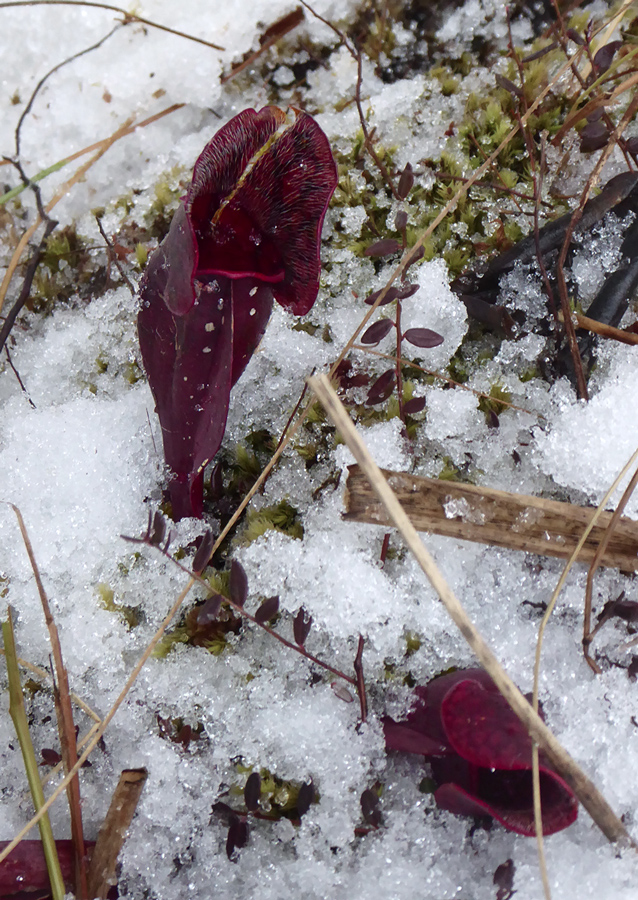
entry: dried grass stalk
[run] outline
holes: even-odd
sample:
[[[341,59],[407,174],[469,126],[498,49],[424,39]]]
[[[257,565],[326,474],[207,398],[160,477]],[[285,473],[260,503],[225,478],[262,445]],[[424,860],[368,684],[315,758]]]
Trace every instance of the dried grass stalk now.
[[[596,509],[477,486],[381,470],[416,530],[516,550],[566,559],[571,556],[584,529],[590,524]],[[345,519],[386,526],[392,525],[391,517],[359,466],[349,467],[345,498]],[[620,516],[600,558],[600,565],[638,572],[638,522]],[[590,564],[596,556],[614,513],[602,512],[577,557],[577,561]]]

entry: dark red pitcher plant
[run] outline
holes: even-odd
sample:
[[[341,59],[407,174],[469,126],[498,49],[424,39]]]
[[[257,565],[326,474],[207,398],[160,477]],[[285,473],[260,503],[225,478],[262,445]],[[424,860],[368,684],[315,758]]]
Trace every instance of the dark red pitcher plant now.
[[[274,299],[293,314],[305,315],[315,302],[319,286],[321,229],[327,206],[337,183],[336,168],[328,140],[314,120],[304,112],[286,113],[271,105],[257,112],[248,108],[233,118],[215,134],[196,162],[191,183],[174,216],[168,234],[150,257],[139,291],[141,303],[138,319],[140,349],[161,424],[165,458],[170,471],[169,488],[174,519],[202,515],[204,469],[220,448],[225,428],[232,385],[236,383],[264,334]]]

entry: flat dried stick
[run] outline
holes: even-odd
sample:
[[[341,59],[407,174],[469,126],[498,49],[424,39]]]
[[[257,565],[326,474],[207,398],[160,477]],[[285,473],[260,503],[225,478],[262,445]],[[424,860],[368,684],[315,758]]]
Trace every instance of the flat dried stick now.
[[[382,471],[416,530],[527,552],[565,559],[572,555],[584,530],[589,526],[597,512],[594,508],[586,507],[472,485],[384,470]],[[360,467],[351,465],[346,485],[344,519],[387,526],[392,520]],[[600,556],[600,564],[628,571],[638,571],[638,522],[622,517]],[[578,553],[577,562],[591,563],[599,552],[599,547],[614,514],[601,511],[593,528]]]
[[[141,793],[147,778],[147,771],[143,769],[123,770],[114,793],[110,806],[100,831],[92,854],[89,875],[89,897],[104,900],[110,889],[116,882],[115,870],[118,856],[133,818]]]
[[[494,681],[502,695],[526,728],[532,738],[545,753],[556,770],[569,785],[597,825],[609,840],[638,849],[621,821],[595,786],[562,746],[509,677],[482,636],[477,630],[435,563],[381,471],[374,461],[328,379],[324,376],[309,378],[310,386],[321,402],[365,473],[392,521],[397,528],[453,620],[482,665]]]

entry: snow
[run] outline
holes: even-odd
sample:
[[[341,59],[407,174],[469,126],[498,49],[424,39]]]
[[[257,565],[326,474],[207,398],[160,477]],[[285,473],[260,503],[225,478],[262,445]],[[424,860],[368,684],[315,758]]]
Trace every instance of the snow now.
[[[150,774],[121,857],[120,896],[126,900],[275,897],[477,900],[494,897],[493,872],[512,857],[518,899],[542,897],[535,843],[498,829],[473,831],[470,822],[436,810],[432,796],[418,791],[426,770],[416,757],[385,756],[382,715],[402,716],[410,703],[409,683],[423,683],[441,670],[475,662],[418,567],[393,532],[385,565],[379,562],[385,529],[343,521],[343,485],[352,456],[317,425],[294,440],[323,442],[314,468],[291,448],[254,503],[257,509],[287,500],[300,512],[303,540],[272,529],[245,547],[238,539],[229,552],[248,572],[251,612],[265,596],[279,595],[282,615],[276,628],[290,638],[292,618],[301,606],[313,617],[308,650],[350,676],[360,634],[371,717],[362,727],[358,702],[340,700],[325,674],[248,623],[219,656],[186,644],[148,662],[81,779],[86,836],[95,839],[121,769],[144,766]],[[29,393],[24,394],[7,363],[0,373],[0,499],[20,507],[56,618],[73,690],[105,716],[187,577],[155,552],[125,543],[120,536],[144,533],[149,508],[157,509],[164,477],[160,433],[148,384],[137,369],[136,301],[112,268],[113,284],[93,298],[57,303],[50,314],[26,313],[13,330],[10,355]],[[63,226],[74,221],[94,253],[104,246],[91,210],[105,206],[104,229],[114,235],[128,214],[113,204],[127,196],[131,221],[143,225],[162,175],[176,188],[215,129],[242,108],[270,103],[276,86],[284,102],[304,101],[339,150],[347,152],[360,126],[354,105],[334,106],[352,95],[357,66],[343,47],[310,72],[300,98],[290,58],[271,50],[272,84],[262,78],[260,64],[223,86],[219,77],[247,51],[256,49],[263,28],[293,8],[286,0],[215,4],[145,0],[134,9],[141,15],[225,46],[222,52],[137,23],[118,29],[102,46],[59,69],[43,86],[22,127],[21,161],[30,176],[114,131],[133,115],[138,122],[178,102],[183,108],[117,142],[53,211]],[[479,484],[579,502],[598,502],[638,444],[636,348],[608,343],[600,353],[589,403],[578,402],[565,378],[551,386],[527,375],[544,348],[544,337],[532,333],[504,343],[487,359],[473,361],[466,391],[436,380],[416,387],[428,402],[414,441],[405,437],[397,417],[365,426],[363,436],[380,466],[437,475],[446,461],[470,469]],[[328,211],[320,296],[305,322],[319,326],[314,334],[292,329],[296,321],[276,307],[264,339],[232,396],[224,449],[230,455],[252,430],[267,429],[278,438],[312,369],[324,370],[334,361],[368,310],[362,298],[381,287],[392,269],[328,241],[337,223],[354,242],[360,238],[366,211],[352,206]],[[586,571],[575,566],[547,630],[540,693],[552,728],[635,833],[638,695],[625,670],[612,666],[594,678],[579,652]],[[562,570],[561,562],[444,538],[427,538],[427,545],[477,625],[522,690],[530,690],[540,604],[549,599]],[[3,37],[2,154],[14,155],[13,131],[30,93],[48,69],[106,36],[115,18],[104,10],[41,6],[0,10]],[[386,85],[367,61],[363,73],[364,110],[400,166],[440,154],[450,121],[461,116],[465,95],[493,77],[477,66],[458,95],[445,98],[427,73]],[[582,809],[576,825],[545,841],[553,898],[634,898],[638,858],[613,849]],[[319,797],[300,824],[256,822],[236,864],[225,857],[226,827],[210,810],[217,800],[237,802],[249,766],[297,784],[312,779]],[[402,328],[430,328],[445,337],[442,346],[415,353],[425,368],[444,371],[469,329],[465,307],[451,290],[445,262],[438,258],[410,270],[421,290],[403,302]],[[3,504],[0,517],[0,595],[15,611],[19,655],[46,668],[49,651],[41,607],[13,510]],[[23,768],[9,716],[5,679],[2,675],[0,838],[8,840],[31,816]],[[446,17],[436,37],[451,48],[469,48],[473,36],[507,43],[503,4],[470,0]],[[573,276],[585,296],[616,263],[623,227],[612,218],[574,255]],[[539,321],[545,308],[534,274],[515,269],[500,297]],[[43,690],[27,698],[36,750],[57,745],[51,695]],[[635,580],[608,569],[595,577],[595,610],[621,593],[635,600]],[[159,736],[157,715],[203,725],[203,737],[186,748]],[[489,428],[476,395],[498,385],[509,392],[517,408],[501,412],[499,429]],[[354,836],[363,823],[359,797],[380,781],[383,825],[377,832]],[[612,661],[629,662],[626,627],[609,623],[596,642]],[[343,27],[357,16],[356,0],[316,0],[315,10]],[[335,47],[336,34],[308,14],[299,32],[308,46]],[[173,547],[186,549],[204,526],[187,520],[174,528]],[[73,163],[40,182],[45,202],[74,170]],[[68,816],[62,799],[51,808],[55,835],[68,837]],[[34,220],[35,202],[27,190],[14,219],[21,228]],[[136,626],[105,605],[99,586],[113,590],[114,604],[137,612]],[[374,377],[392,364],[357,352],[353,359]],[[7,265],[16,242],[4,227],[0,262]],[[528,24],[513,26],[519,42],[530,37]],[[11,166],[1,169],[8,187],[18,183]],[[184,604],[187,611],[204,592],[196,587]],[[20,290],[17,277],[5,302],[9,308]],[[420,647],[407,655],[408,636],[418,635]],[[408,45],[408,31],[397,28],[398,44]],[[392,220],[397,208],[380,196]],[[391,354],[392,337],[377,348]],[[626,512],[638,516],[635,497]],[[90,721],[79,715],[81,734]]]

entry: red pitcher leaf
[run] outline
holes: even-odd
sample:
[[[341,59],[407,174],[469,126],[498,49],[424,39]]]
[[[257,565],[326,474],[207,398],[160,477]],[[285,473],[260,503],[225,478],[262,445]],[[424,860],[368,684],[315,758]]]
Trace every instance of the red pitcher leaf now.
[[[168,235],[150,259],[140,287],[141,306],[138,319],[140,348],[162,428],[165,457],[172,474],[170,488],[174,519],[202,514],[204,469],[221,446],[228,411],[230,390],[241,375],[265,331],[274,298],[293,313],[306,314],[316,299],[320,273],[319,251],[322,222],[337,179],[336,168],[327,139],[315,122],[306,113],[295,113],[295,121],[287,125],[285,113],[273,106],[259,111],[245,110],[219,130],[197,160],[189,190],[173,219]]]
[[[532,795],[531,741],[525,729],[498,691],[493,681],[482,669],[470,669],[444,675],[414,689],[418,701],[404,721],[384,720],[387,749],[420,753],[429,761],[433,777],[438,786],[434,797],[440,807],[461,815],[491,815],[509,829],[528,836],[535,834]],[[577,802],[569,787],[540,754],[540,769],[543,832],[550,834],[569,826],[577,818]]]
[[[366,344],[374,344],[380,342],[390,331],[394,327],[394,322],[389,319],[382,319],[369,326],[360,338],[361,343]]]
[[[453,687],[444,697],[440,709],[444,730],[454,751],[467,761],[475,765],[488,768],[510,770],[530,768],[531,762],[531,740],[525,728],[502,695],[493,691],[488,691],[475,680],[465,680]]]
[[[444,342],[444,338],[436,332],[426,328],[410,328],[403,334],[403,338],[413,345],[422,348],[432,348],[438,346]]]
[[[28,897],[34,892],[41,892],[33,896],[42,896],[42,891],[50,891],[50,884],[46,862],[41,841],[37,840],[22,840],[0,864],[0,898],[10,897],[18,894]],[[74,863],[73,842],[69,840],[56,840],[55,845],[65,886],[69,889],[73,881],[74,873]],[[85,841],[85,848],[89,853],[96,843]],[[4,851],[9,842],[0,840],[0,852]]]

